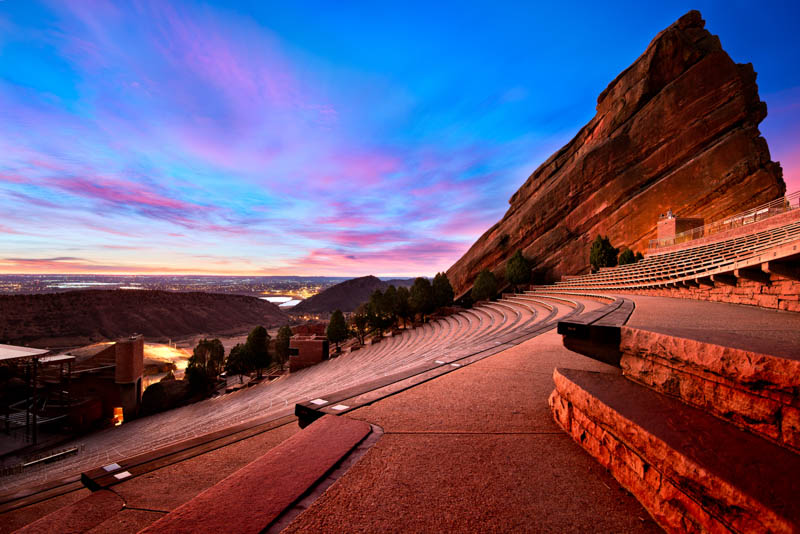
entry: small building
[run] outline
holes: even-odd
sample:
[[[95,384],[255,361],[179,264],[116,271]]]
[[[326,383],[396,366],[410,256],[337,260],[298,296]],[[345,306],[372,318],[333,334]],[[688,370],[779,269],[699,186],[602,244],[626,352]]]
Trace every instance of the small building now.
[[[704,219],[700,218],[680,217],[675,216],[670,210],[667,214],[660,217],[657,226],[657,237],[659,244],[667,240],[673,240],[682,233],[697,229],[698,234],[687,238],[687,240],[702,237],[702,228],[704,225]]]
[[[144,368],[144,339],[140,334],[116,342],[99,344],[72,351],[68,354],[77,357],[71,375],[72,393],[74,398],[83,399],[88,406],[78,412],[88,411],[92,413],[74,413],[79,427],[89,423],[99,410],[99,416],[106,419],[119,419],[119,408],[124,419],[132,418],[139,414],[143,389],[142,384]]]
[[[301,369],[320,363],[321,361],[329,359],[329,343],[326,337],[317,335],[305,336],[294,335],[290,340],[290,353],[289,362],[290,372],[295,372]]]

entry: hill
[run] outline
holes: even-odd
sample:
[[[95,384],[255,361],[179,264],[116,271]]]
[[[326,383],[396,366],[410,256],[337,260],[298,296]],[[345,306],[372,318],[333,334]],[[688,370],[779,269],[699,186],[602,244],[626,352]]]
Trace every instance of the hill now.
[[[149,339],[166,339],[202,333],[218,334],[239,332],[257,325],[271,326],[288,322],[288,316],[272,303],[253,297],[223,294],[173,292],[149,290],[83,290],[60,293],[24,295],[0,295],[0,341],[14,344],[27,343],[39,346],[69,346],[107,339],[112,340],[138,332]]]
[[[608,235],[614,245],[644,251],[654,234],[658,216],[670,209],[678,216],[715,220],[772,200],[786,192],[780,165],[771,161],[767,142],[761,137],[757,126],[766,116],[766,105],[759,99],[755,73],[751,64],[736,64],[722,48],[718,37],[708,32],[699,12],[691,11],[655,37],[644,53],[599,95],[595,117],[567,144],[542,164],[509,200],[510,206],[503,218],[489,230],[446,272],[458,296],[469,289],[479,272],[486,267],[501,275],[506,260],[519,248],[529,257],[543,282],[587,272],[590,243],[599,234]]]
[[[371,294],[377,289],[383,291],[391,285],[411,287],[414,279],[382,281],[378,278],[370,275],[345,281],[330,287],[316,295],[301,302],[291,309],[291,313],[329,313],[339,309],[345,312],[352,312],[362,303],[368,301]]]

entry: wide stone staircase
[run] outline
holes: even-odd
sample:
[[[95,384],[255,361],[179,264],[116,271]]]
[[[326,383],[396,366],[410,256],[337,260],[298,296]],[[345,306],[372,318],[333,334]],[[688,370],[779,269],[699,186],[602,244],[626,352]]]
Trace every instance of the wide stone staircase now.
[[[565,346],[620,368],[619,375],[558,368],[554,372],[555,389],[549,400],[555,421],[645,506],[659,524],[669,532],[800,532],[800,347],[776,343],[773,351],[768,343],[748,349],[736,339],[701,339],[626,326],[624,313],[613,320],[585,315],[559,323]],[[753,309],[753,313],[779,315],[783,322],[800,325],[796,314]]]

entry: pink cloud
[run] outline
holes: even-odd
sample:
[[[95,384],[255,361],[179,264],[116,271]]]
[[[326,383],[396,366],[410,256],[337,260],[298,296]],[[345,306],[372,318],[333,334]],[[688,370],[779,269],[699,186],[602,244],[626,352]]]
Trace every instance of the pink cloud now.
[[[376,274],[413,275],[428,274],[448,268],[452,262],[452,258],[466,250],[467,245],[461,243],[431,239],[418,241],[384,250],[350,253],[328,248],[313,249],[306,256],[290,261],[286,267],[265,270],[271,274],[288,274],[293,273],[299,275],[349,273],[353,275]],[[433,272],[427,272],[434,268]]]

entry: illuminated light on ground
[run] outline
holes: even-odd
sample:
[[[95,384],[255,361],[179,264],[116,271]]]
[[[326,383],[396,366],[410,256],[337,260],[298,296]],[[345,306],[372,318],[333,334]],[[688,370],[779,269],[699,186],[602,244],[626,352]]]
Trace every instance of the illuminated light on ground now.
[[[167,345],[157,344],[145,344],[144,349],[144,357],[151,360],[168,363],[172,363],[176,366],[176,370],[182,372],[185,370],[188,364],[188,360],[191,356],[191,352],[187,349],[172,347]]]
[[[124,420],[123,409],[122,407],[115,407],[114,409],[113,422],[114,426],[121,426]]]

